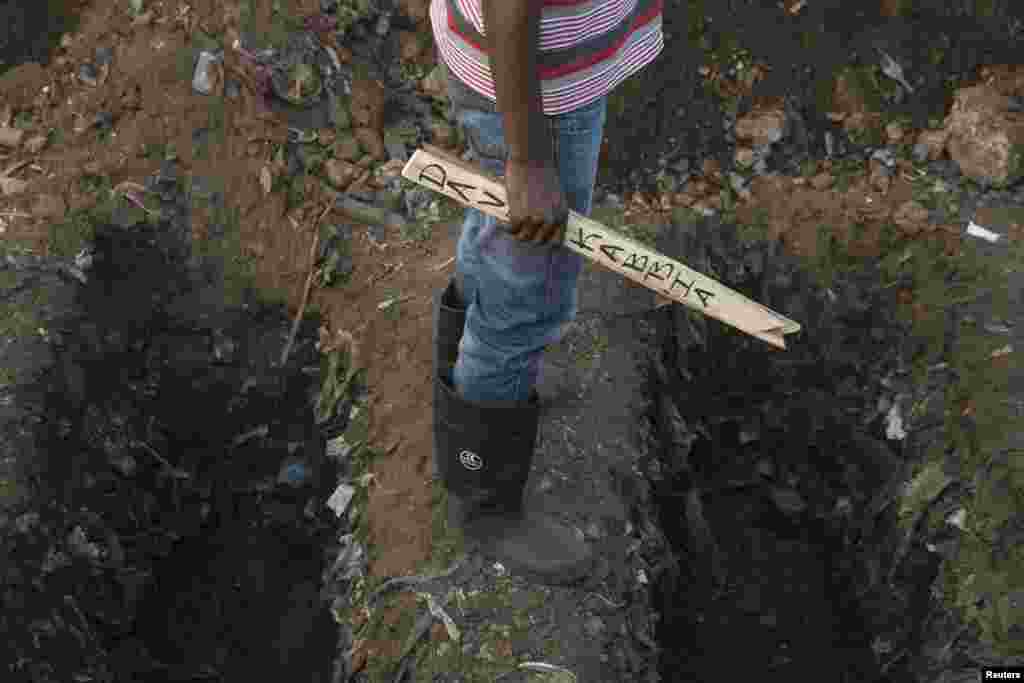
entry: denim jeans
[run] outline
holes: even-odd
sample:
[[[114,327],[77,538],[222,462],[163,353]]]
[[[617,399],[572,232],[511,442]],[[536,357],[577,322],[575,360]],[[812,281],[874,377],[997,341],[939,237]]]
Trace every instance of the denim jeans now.
[[[467,308],[466,321],[453,378],[456,391],[462,399],[475,403],[527,402],[536,383],[543,349],[560,338],[562,325],[574,319],[577,309],[577,285],[583,258],[563,246],[518,242],[505,232],[506,225],[477,210],[467,208],[457,249],[456,287]],[[585,216],[590,213],[605,120],[607,97],[603,97],[575,111],[548,117],[562,189],[570,209]],[[470,109],[455,109],[454,115],[481,166],[503,177],[506,152],[501,114]]]

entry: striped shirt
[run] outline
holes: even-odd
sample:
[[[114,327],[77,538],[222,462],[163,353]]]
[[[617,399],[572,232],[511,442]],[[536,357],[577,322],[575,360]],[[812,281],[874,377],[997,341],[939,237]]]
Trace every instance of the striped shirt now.
[[[662,0],[544,0],[540,24],[538,61],[544,114],[555,115],[575,110],[610,92],[621,82],[654,60],[663,47],[662,22]],[[430,13],[435,43],[449,73],[491,102],[497,102],[484,41],[485,32],[481,0],[431,0]]]

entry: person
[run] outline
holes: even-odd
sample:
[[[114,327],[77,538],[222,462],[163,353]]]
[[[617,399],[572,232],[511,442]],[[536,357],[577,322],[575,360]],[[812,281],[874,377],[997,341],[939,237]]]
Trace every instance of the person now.
[[[560,245],[569,210],[589,216],[603,135],[608,92],[651,61],[662,51],[662,0],[431,0],[430,14],[439,67],[446,71],[451,112],[481,166],[505,180],[510,221],[503,224],[475,209],[466,210],[456,254],[456,274],[435,298],[434,339],[434,468],[448,492],[448,522],[462,529],[465,538],[515,572],[550,585],[569,585],[587,574],[593,565],[593,550],[569,528],[523,505],[523,494],[535,448],[540,408],[536,387],[542,352],[559,338],[564,324],[575,318],[581,257]]]

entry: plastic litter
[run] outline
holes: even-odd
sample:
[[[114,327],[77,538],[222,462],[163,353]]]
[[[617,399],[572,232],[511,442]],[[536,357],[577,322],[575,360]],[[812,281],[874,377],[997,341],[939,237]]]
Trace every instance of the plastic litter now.
[[[886,420],[886,438],[890,440],[902,440],[907,436],[903,426],[902,416],[900,413],[898,402],[894,402],[887,413]]]
[[[968,235],[985,240],[991,243],[995,243],[1001,239],[1002,235],[989,230],[976,224],[972,221],[970,221],[966,231]]]
[[[298,488],[306,484],[309,479],[310,473],[304,462],[298,459],[293,458],[289,458],[284,462],[276,480],[278,484],[286,484],[290,486]]]
[[[336,489],[327,501],[328,508],[329,506],[339,519],[346,511],[355,493],[355,489],[347,484],[341,483]]]

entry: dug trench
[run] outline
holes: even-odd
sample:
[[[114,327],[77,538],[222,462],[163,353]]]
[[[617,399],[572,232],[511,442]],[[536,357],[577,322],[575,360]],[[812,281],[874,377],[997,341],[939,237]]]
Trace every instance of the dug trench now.
[[[879,300],[872,308],[848,317],[847,302],[833,304],[802,268],[764,244],[742,244],[732,227],[713,219],[701,219],[688,226],[674,224],[672,233],[685,235],[685,257],[718,272],[741,273],[728,284],[771,307],[783,302],[802,313],[804,340],[779,353],[682,312],[666,310],[659,321],[664,346],[651,377],[653,421],[659,435],[660,467],[652,476],[663,528],[680,558],[680,575],[668,577],[657,589],[663,611],[658,633],[664,654],[662,673],[676,680],[708,680],[712,675],[729,679],[794,680],[822,677],[838,681],[905,680],[876,658],[871,645],[877,626],[865,613],[856,559],[859,527],[854,515],[891,474],[898,455],[886,441],[878,423],[862,424],[875,391],[868,379],[873,371],[883,373],[893,357],[883,349],[899,345],[904,331]],[[915,573],[911,582],[927,588],[935,578],[936,562]],[[905,614],[909,623],[919,622],[922,615]]]
[[[98,227],[84,285],[65,269],[46,269],[27,258],[10,260],[21,278],[46,292],[51,306],[44,318],[51,350],[22,355],[15,397],[16,419],[4,422],[18,447],[39,454],[25,475],[32,485],[24,505],[7,508],[4,565],[6,589],[4,667],[6,680],[69,680],[85,671],[104,680],[130,681],[241,680],[286,676],[305,681],[330,681],[338,646],[337,628],[322,593],[324,574],[338,554],[339,522],[323,503],[334,488],[338,468],[324,456],[325,439],[345,423],[317,423],[314,416],[321,372],[316,319],[303,319],[285,364],[279,363],[293,323],[282,309],[255,303],[230,310],[221,303],[225,295],[206,265],[190,260],[187,239],[170,225],[126,222]]]

